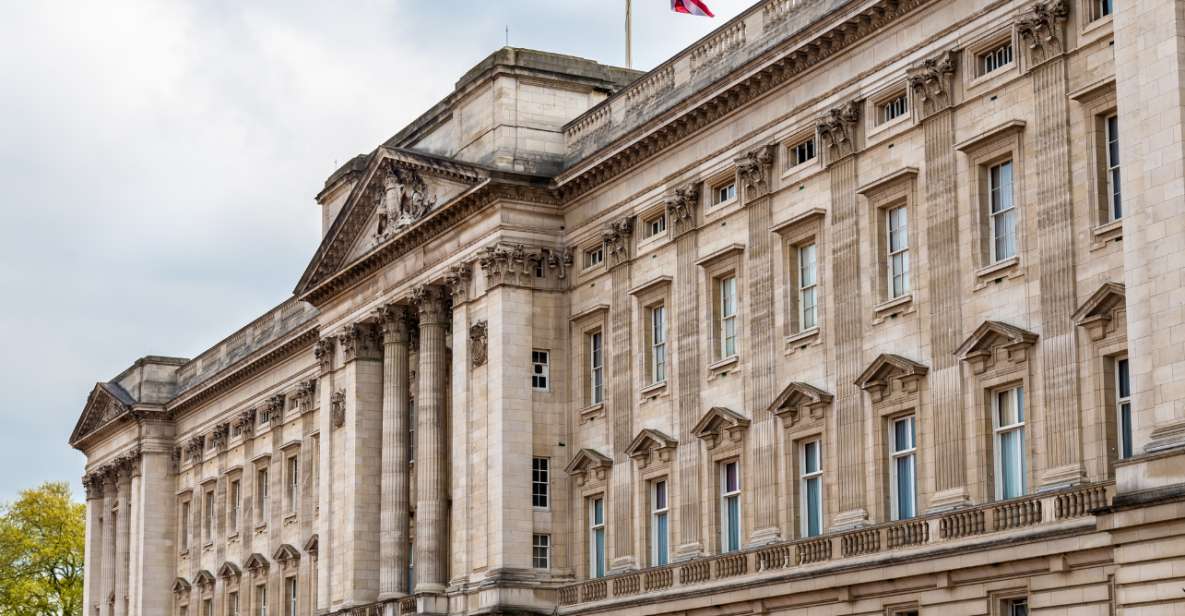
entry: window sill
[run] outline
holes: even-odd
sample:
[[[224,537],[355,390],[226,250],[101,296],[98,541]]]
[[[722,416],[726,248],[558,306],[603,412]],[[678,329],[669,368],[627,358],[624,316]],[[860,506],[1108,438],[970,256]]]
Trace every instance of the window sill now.
[[[912,293],[908,293],[901,296],[882,302],[873,308],[873,325],[878,324],[895,317],[916,312],[916,308],[913,304],[913,297]]]
[[[182,558],[188,558],[190,555],[190,550],[188,548],[181,550],[179,553],[179,557]]]
[[[255,534],[259,535],[260,534],[266,533],[268,529],[268,525],[265,523],[255,527]]]
[[[640,397],[647,399],[655,399],[667,389],[667,381],[663,381],[653,383],[642,388],[640,392]]]
[[[298,513],[299,512],[293,511],[288,513],[287,513],[283,519],[283,525],[286,526],[293,524],[297,521]]]
[[[603,403],[598,403],[584,408],[579,411],[581,419],[581,423],[592,421],[599,417],[603,417],[605,413]]]
[[[788,356],[793,353],[821,343],[821,329],[816,325],[815,327],[784,337],[785,352]]]
[[[1014,278],[1021,275],[1019,256],[1015,256],[980,269],[976,273],[977,282],[975,290],[979,290],[984,288],[990,284],[1001,281],[1006,278]]]
[[[227,543],[236,543],[239,541],[240,537],[239,533],[236,531],[227,536]]]
[[[1094,251],[1103,248],[1109,243],[1113,241],[1121,241],[1123,236],[1123,219],[1113,220],[1095,227],[1091,231],[1091,239],[1090,250]]]
[[[732,369],[739,368],[739,355],[733,355],[728,357],[718,360],[708,365],[707,369],[710,377],[726,376]]]

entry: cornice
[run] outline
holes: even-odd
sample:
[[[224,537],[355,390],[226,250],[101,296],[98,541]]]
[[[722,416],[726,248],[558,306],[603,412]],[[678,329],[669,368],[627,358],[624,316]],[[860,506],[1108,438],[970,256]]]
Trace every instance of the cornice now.
[[[863,41],[880,30],[892,24],[930,0],[883,0],[857,14],[801,43],[792,36],[787,45],[799,44],[795,50],[775,49],[765,55],[783,54],[738,82],[697,104],[684,104],[637,127],[632,132],[601,148],[599,152],[618,150],[581,169],[561,175],[559,191],[566,201],[586,193],[666,150],[684,138],[715,122],[832,57]],[[639,138],[635,134],[647,130],[652,131]]]

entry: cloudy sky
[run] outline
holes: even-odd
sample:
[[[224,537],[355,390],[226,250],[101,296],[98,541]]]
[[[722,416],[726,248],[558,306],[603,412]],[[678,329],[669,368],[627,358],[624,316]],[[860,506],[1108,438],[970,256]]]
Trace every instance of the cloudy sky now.
[[[508,25],[511,45],[572,54],[614,64],[623,62],[623,0],[598,2],[555,0],[262,0],[108,0],[103,2],[0,0],[0,283],[0,502],[46,480],[78,480],[84,459],[65,444],[90,389],[147,353],[191,357],[288,296],[320,238],[314,195],[340,162],[373,148],[450,91],[459,75],[504,43]],[[750,5],[752,0],[708,0],[717,20],[670,14],[668,0],[635,0],[635,67],[649,69]]]

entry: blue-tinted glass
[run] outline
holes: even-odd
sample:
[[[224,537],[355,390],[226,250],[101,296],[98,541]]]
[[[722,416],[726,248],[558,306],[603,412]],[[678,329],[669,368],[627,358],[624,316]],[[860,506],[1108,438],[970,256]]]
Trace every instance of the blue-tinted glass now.
[[[818,451],[819,443],[815,441],[804,444],[804,473],[813,473],[819,471],[819,460]]]
[[[594,577],[603,577],[605,574],[605,535],[603,529],[598,529],[594,531]]]
[[[1131,457],[1133,450],[1132,433],[1131,410],[1130,404],[1123,404],[1120,411],[1121,429],[1121,457],[1126,458]]]
[[[725,551],[734,551],[740,549],[740,523],[739,498],[735,496],[726,499],[726,542]]]
[[[915,515],[914,490],[914,457],[910,455],[896,459],[897,490],[897,519],[906,519],[911,518]]]
[[[595,499],[593,502],[593,524],[603,524],[603,500],[599,499]]]
[[[821,486],[819,478],[813,478],[806,481],[806,498],[807,536],[817,536],[821,534],[821,499],[820,488]]]
[[[1018,497],[1023,494],[1022,483],[1022,471],[1020,467],[1021,453],[1023,445],[1022,433],[1018,429],[1000,434],[1001,452],[1002,495],[1005,499]]]
[[[656,560],[655,565],[659,566],[668,564],[668,518],[666,514],[656,515]]]
[[[1127,359],[1122,359],[1117,361],[1118,385],[1118,394],[1120,398],[1125,398],[1130,397],[1130,387],[1129,364]]]

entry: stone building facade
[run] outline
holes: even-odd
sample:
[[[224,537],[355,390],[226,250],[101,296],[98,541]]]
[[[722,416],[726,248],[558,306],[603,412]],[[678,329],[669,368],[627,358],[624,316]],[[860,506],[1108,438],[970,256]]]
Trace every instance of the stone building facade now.
[[[502,48],[461,78],[454,92],[397,135],[333,173],[320,193],[324,238],[290,299],[194,359],[147,356],[92,392],[69,443],[87,455],[87,616],[533,613],[727,616],[758,614],[1185,614],[1185,44],[1185,3],[1166,0],[764,0],[654,70],[643,74],[543,52]]]

